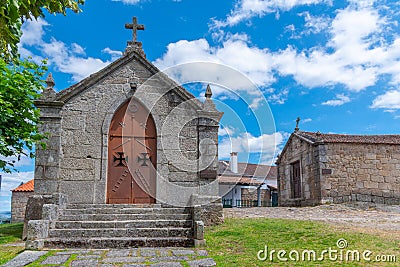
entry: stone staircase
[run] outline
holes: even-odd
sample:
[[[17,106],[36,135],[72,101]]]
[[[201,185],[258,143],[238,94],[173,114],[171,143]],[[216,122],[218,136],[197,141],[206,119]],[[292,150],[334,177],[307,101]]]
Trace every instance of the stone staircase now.
[[[164,207],[159,204],[149,205],[115,204],[70,204],[58,210],[56,218],[52,220],[48,220],[48,232],[42,238],[44,248],[113,248],[136,247],[187,247],[195,245],[195,224],[192,218],[192,213],[190,208],[186,208]]]

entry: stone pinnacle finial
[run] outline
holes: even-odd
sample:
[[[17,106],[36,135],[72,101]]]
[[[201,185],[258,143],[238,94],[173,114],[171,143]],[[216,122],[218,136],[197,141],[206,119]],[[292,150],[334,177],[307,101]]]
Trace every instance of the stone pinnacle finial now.
[[[55,85],[54,79],[53,78],[52,73],[49,73],[49,74],[46,79],[45,82],[47,86],[47,88],[53,88]]]
[[[56,97],[56,93],[54,89],[55,83],[53,78],[52,73],[49,73],[45,81],[45,82],[47,86],[43,91],[40,96],[39,100],[50,101]]]
[[[301,119],[300,118],[299,116],[296,120],[296,123],[295,132],[299,131],[299,123]]]
[[[207,88],[205,93],[205,97],[207,98],[211,98],[212,94],[212,91],[210,86],[208,83]]]

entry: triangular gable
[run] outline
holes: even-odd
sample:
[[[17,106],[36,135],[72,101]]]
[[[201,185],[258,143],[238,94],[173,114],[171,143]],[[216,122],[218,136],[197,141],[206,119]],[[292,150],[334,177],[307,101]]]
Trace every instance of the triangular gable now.
[[[288,147],[292,141],[293,137],[296,137],[312,145],[315,143],[313,141],[306,138],[300,135],[296,132],[293,132],[290,136],[280,154],[281,155],[283,155],[286,151]],[[276,162],[276,164],[279,164],[280,160],[280,156],[279,156]]]
[[[197,105],[197,108],[202,109],[202,103],[198,100],[189,92],[165,74],[163,73],[155,66],[150,62],[135,51],[131,51],[127,52],[120,58],[113,62],[109,65],[97,72],[92,74],[88,77],[66,89],[58,92],[56,96],[55,101],[60,101],[66,103],[72,98],[77,95],[99,82],[99,81],[123,66],[134,60],[140,63],[145,68],[150,71],[153,75],[158,74],[162,74],[157,77],[159,78],[173,89],[175,93],[181,97],[184,101],[191,100],[190,103],[193,103]]]

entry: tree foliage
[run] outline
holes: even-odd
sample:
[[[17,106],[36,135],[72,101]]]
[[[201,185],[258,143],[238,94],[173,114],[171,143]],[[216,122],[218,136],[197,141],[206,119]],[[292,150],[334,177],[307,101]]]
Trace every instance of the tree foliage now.
[[[42,78],[46,70],[45,61],[41,66],[27,59],[21,60],[18,53],[18,46],[22,33],[21,29],[23,21],[44,17],[44,10],[54,14],[59,13],[66,15],[68,8],[76,13],[80,11],[79,5],[83,5],[85,0],[0,0],[0,117],[0,171],[10,172],[16,169],[14,167],[16,161],[23,155],[33,157],[32,149],[34,145],[46,136],[38,132],[39,116],[39,110],[35,108],[34,101],[39,97],[40,93],[44,88]],[[11,161],[9,156],[16,159]]]
[[[21,27],[24,20],[31,19],[36,19],[40,17],[44,17],[44,9],[51,13],[60,13],[66,15],[66,11],[69,9],[75,12],[79,12],[80,10],[79,5],[84,4],[84,0],[0,0],[0,53],[7,61],[18,56],[18,49],[17,45],[20,41],[20,38],[22,34]]]
[[[42,66],[28,60],[19,60],[15,59],[12,63],[8,63],[1,57],[0,62],[0,155],[7,157],[15,157],[18,161],[22,155],[33,157],[32,152],[27,152],[27,150],[31,151],[34,145],[46,136],[38,132],[39,116],[39,110],[34,107],[33,103],[39,96],[44,87],[41,78],[46,70],[45,61]],[[14,166],[15,160],[0,159],[0,170],[10,173]]]

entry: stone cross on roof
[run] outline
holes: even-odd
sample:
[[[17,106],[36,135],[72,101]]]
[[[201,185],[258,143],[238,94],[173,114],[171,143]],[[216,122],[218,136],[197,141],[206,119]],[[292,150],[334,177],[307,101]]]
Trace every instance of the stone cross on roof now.
[[[299,116],[296,120],[296,125],[295,130],[296,132],[299,131],[299,123],[301,119],[300,118]]]
[[[133,17],[132,22],[133,23],[126,23],[125,26],[126,29],[132,29],[133,34],[132,38],[132,42],[135,43],[137,42],[137,31],[140,30],[144,30],[145,28],[143,24],[138,24],[137,19],[137,17]]]

